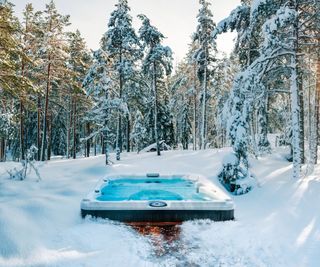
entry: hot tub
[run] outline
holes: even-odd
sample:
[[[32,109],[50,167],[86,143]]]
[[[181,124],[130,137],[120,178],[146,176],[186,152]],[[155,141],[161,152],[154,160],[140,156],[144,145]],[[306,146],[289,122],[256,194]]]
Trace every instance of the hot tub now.
[[[106,177],[99,182],[94,191],[81,201],[81,213],[82,217],[89,215],[96,217],[101,217],[124,222],[151,222],[181,222],[186,220],[201,219],[209,219],[217,221],[232,220],[234,217],[234,205],[232,200],[221,190],[208,181],[206,178],[198,175],[170,175],[149,174],[145,175],[126,175],[110,176]]]

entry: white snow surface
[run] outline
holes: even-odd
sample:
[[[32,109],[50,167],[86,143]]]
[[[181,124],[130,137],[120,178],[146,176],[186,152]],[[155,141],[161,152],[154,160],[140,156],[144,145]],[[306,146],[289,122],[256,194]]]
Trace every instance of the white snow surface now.
[[[229,165],[227,164],[236,165],[239,161],[236,155],[234,155],[236,154],[232,152],[232,153],[227,154],[224,156],[222,161],[223,165]]]
[[[40,165],[42,179],[39,183],[33,173],[24,181],[9,181],[6,169],[12,168],[17,163],[0,163],[0,267],[17,267],[49,267],[152,266],[310,266],[319,266],[320,258],[320,166],[316,166],[314,174],[301,180],[292,179],[292,165],[285,161],[281,151],[259,159],[251,159],[251,170],[258,180],[258,186],[246,195],[232,196],[235,203],[235,220],[226,222],[213,222],[204,220],[185,222],[180,227],[180,233],[177,239],[171,242],[163,240],[159,237],[142,235],[129,226],[107,220],[87,218],[83,220],[80,216],[80,201],[95,185],[99,179],[105,175],[126,173],[157,172],[165,174],[184,173],[197,173],[207,176],[215,184],[221,188],[216,176],[221,168],[223,158],[231,149],[221,150],[189,151],[172,151],[162,152],[162,156],[158,157],[153,153],[123,153],[122,160],[109,167],[104,166],[104,156],[99,156],[74,160],[56,160]],[[166,253],[159,253],[159,243],[162,248]]]

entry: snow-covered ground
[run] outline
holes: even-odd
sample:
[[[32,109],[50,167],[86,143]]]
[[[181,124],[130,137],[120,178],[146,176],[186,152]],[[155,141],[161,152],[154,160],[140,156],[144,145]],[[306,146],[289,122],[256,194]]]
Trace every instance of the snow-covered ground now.
[[[320,165],[316,168],[313,175],[297,181],[290,177],[292,170],[291,165],[283,159],[281,151],[257,160],[251,160],[252,172],[257,176],[258,186],[251,192],[245,195],[233,197],[236,205],[235,214],[237,220],[226,222],[196,221],[183,223],[180,227],[180,233],[174,242],[155,240],[162,237],[142,235],[129,226],[105,220],[81,219],[79,211],[80,200],[95,186],[97,181],[107,173],[126,173],[159,172],[163,174],[178,173],[197,173],[208,176],[219,187],[216,176],[222,160],[228,149],[222,150],[190,151],[167,151],[160,158],[153,153],[143,153],[138,155],[134,153],[123,154],[122,160],[110,167],[105,167],[102,156],[73,160],[56,160],[43,164],[40,169],[43,180],[38,183],[32,174],[26,181],[9,181],[5,170],[13,167],[14,163],[0,163],[0,267],[18,266],[25,267],[59,266],[64,267],[80,266],[84,267],[117,266],[265,266],[320,266]],[[164,247],[163,253],[159,253],[159,245]]]

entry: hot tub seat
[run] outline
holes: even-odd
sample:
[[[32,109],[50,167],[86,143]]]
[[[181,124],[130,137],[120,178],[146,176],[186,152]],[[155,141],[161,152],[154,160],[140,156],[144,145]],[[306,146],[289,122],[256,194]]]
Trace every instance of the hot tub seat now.
[[[159,200],[157,199],[166,200],[183,200],[183,197],[180,195],[176,193],[171,192],[167,190],[142,190],[129,196],[129,200]]]

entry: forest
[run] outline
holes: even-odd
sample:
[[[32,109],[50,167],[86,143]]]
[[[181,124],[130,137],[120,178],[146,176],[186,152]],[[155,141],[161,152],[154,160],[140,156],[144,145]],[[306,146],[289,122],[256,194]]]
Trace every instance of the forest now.
[[[240,0],[223,19],[216,20],[216,7],[228,9],[222,1],[206,0],[138,0],[90,1],[94,8],[110,7],[112,12],[105,12],[104,29],[97,49],[89,48],[84,30],[72,30],[72,18],[64,12],[69,4],[74,7],[74,11],[93,32],[95,26],[89,18],[88,0],[52,1],[29,0],[22,13],[18,13],[19,0],[0,0],[0,267],[131,266],[263,267],[276,266],[318,267],[320,260],[320,213],[316,207],[320,200],[320,0]],[[178,60],[165,31],[160,30],[159,22],[168,20],[168,9],[176,13],[177,25],[187,27],[191,34],[183,58]],[[232,52],[222,52],[219,45],[230,32],[235,36]],[[188,20],[196,22],[194,30],[185,25]],[[192,18],[189,13],[190,8],[197,13]],[[160,14],[161,19],[151,16],[145,14]],[[43,9],[36,9],[41,1]]]
[[[52,155],[60,155],[67,158],[72,157],[106,154],[106,165],[109,151],[116,151],[118,161],[122,152],[138,151],[155,142],[160,156],[160,140],[174,149],[201,149],[233,146],[234,153],[226,161],[221,177],[226,182],[250,176],[248,161],[248,154],[258,157],[271,151],[267,134],[277,134],[277,145],[290,145],[291,151],[287,157],[294,165],[294,178],[302,177],[301,166],[307,164],[309,173],[316,163],[319,140],[320,63],[319,52],[319,1],[311,0],[271,1],[244,1],[223,20],[215,23],[209,2],[201,0],[196,29],[190,40],[189,53],[173,68],[172,49],[162,44],[165,34],[160,32],[149,17],[139,15],[141,22],[140,29],[133,29],[129,3],[125,0],[119,1],[109,19],[98,50],[90,52],[80,32],[68,32],[69,16],[60,14],[52,0],[43,11],[35,11],[31,3],[26,6],[20,21],[13,14],[13,3],[3,0],[0,7],[1,17],[1,30],[0,87],[1,105],[0,160],[24,161],[31,147],[36,148],[35,159],[41,161],[50,160]],[[230,55],[218,53],[216,46],[216,36],[227,31],[237,32],[235,47]]]

